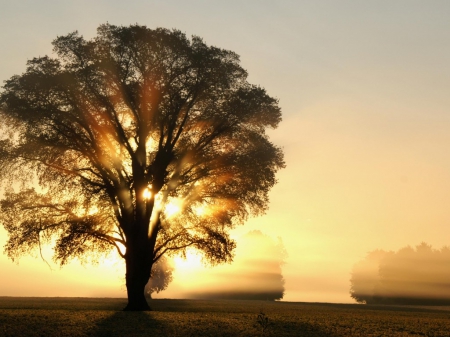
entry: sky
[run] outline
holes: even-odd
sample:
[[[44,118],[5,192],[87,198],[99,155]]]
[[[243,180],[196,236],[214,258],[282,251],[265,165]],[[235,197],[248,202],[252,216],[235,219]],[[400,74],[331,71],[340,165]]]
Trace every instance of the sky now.
[[[450,98],[448,91],[450,84],[450,1],[344,1],[299,0],[159,1],[100,1],[0,0],[0,81],[24,72],[27,59],[52,53],[51,40],[76,30],[88,39],[95,36],[97,26],[107,22],[117,25],[141,24],[150,27],[177,28],[187,34],[201,36],[207,44],[234,51],[241,56],[241,64],[249,73],[249,82],[263,86],[270,95],[279,99],[284,119],[278,128],[269,132],[273,142],[283,148],[287,167],[278,173],[278,183],[270,193],[270,208],[265,215],[250,220],[231,234],[237,240],[251,230],[257,230],[274,239],[281,238],[288,255],[283,270],[286,290],[284,301],[353,302],[349,294],[351,269],[370,252],[377,249],[396,251],[408,245],[415,246],[424,241],[437,249],[450,244]],[[26,257],[17,264],[0,255],[0,269],[5,277],[0,278],[0,296],[125,296],[122,264],[111,257],[95,266],[73,263],[61,269],[53,264],[50,269],[39,257]],[[192,293],[199,284],[195,270],[203,275],[214,274],[214,269],[206,270],[195,257],[190,264],[179,262],[173,282],[161,297],[179,297],[187,286]],[[0,228],[0,246],[6,242],[6,233]]]

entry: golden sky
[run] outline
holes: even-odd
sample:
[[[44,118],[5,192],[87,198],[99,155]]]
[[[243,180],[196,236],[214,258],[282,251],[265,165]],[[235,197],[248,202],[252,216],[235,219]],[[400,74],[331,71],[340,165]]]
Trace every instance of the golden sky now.
[[[284,148],[287,167],[278,174],[279,182],[271,192],[271,207],[265,216],[252,219],[232,234],[238,239],[250,230],[258,230],[275,239],[280,236],[289,255],[283,269],[286,285],[285,301],[349,302],[350,273],[354,264],[376,249],[395,250],[424,241],[436,248],[450,244],[450,96],[450,2],[405,0],[393,1],[287,1],[252,0],[242,1],[95,1],[0,1],[0,79],[4,80],[25,70],[26,59],[51,53],[51,41],[58,36],[77,30],[88,38],[93,36],[98,25],[105,22],[127,25],[137,23],[151,27],[177,28],[189,35],[199,35],[209,44],[235,51],[241,56],[241,64],[249,73],[249,81],[265,87],[270,95],[279,98],[284,120],[278,129],[270,132],[273,141]],[[18,266],[0,254],[0,269],[5,277],[0,278],[0,296],[125,296],[122,265],[112,260],[102,261],[99,266],[79,266],[76,262],[60,270],[56,265],[52,270],[38,258],[25,258]],[[162,297],[177,296],[177,291],[188,283],[194,289],[202,284],[180,264],[172,284]],[[202,280],[216,272],[201,270]],[[5,232],[0,229],[0,246],[6,241]],[[200,262],[192,262],[198,270],[202,269]]]

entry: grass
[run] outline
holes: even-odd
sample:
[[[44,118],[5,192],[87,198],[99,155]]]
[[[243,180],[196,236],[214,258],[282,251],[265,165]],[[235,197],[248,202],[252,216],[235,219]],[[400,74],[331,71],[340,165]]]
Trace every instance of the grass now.
[[[124,312],[120,310],[126,305],[126,299],[66,298],[24,298],[0,297],[0,336],[146,336],[330,336],[450,336],[450,307],[425,307],[375,306],[344,304],[301,303],[252,301],[174,300],[151,300],[153,312]],[[264,320],[261,325],[261,316]]]

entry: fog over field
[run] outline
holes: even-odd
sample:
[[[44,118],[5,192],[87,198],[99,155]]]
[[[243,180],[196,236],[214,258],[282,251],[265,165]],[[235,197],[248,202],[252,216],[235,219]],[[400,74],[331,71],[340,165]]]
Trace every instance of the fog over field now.
[[[236,254],[232,263],[209,268],[205,267],[201,263],[195,264],[183,264],[183,260],[178,262],[182,270],[175,270],[173,284],[168,287],[167,292],[156,293],[154,298],[165,298],[168,292],[176,298],[209,299],[249,299],[272,300],[282,300],[285,292],[283,272],[283,267],[287,254],[281,239],[275,240],[258,231],[251,231],[238,240],[240,244],[236,250]]]

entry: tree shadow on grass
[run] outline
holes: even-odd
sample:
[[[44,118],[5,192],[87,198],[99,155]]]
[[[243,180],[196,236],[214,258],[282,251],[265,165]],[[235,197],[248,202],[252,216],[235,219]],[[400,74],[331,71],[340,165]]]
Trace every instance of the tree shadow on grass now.
[[[111,312],[111,315],[97,322],[96,326],[87,333],[87,336],[111,337],[126,336],[134,337],[147,336],[237,336],[295,336],[334,337],[339,336],[325,330],[320,327],[303,322],[283,321],[275,320],[270,322],[264,332],[254,319],[253,315],[244,317],[236,317],[225,319],[200,313],[184,313],[182,318],[175,313],[141,312]]]
[[[169,327],[162,322],[155,319],[152,312],[127,312],[122,311],[118,312],[112,312],[110,316],[99,321],[93,329],[87,333],[88,336],[108,337],[116,337],[128,336],[132,337],[145,336],[151,336],[155,335],[168,336],[173,335],[170,330]]]

